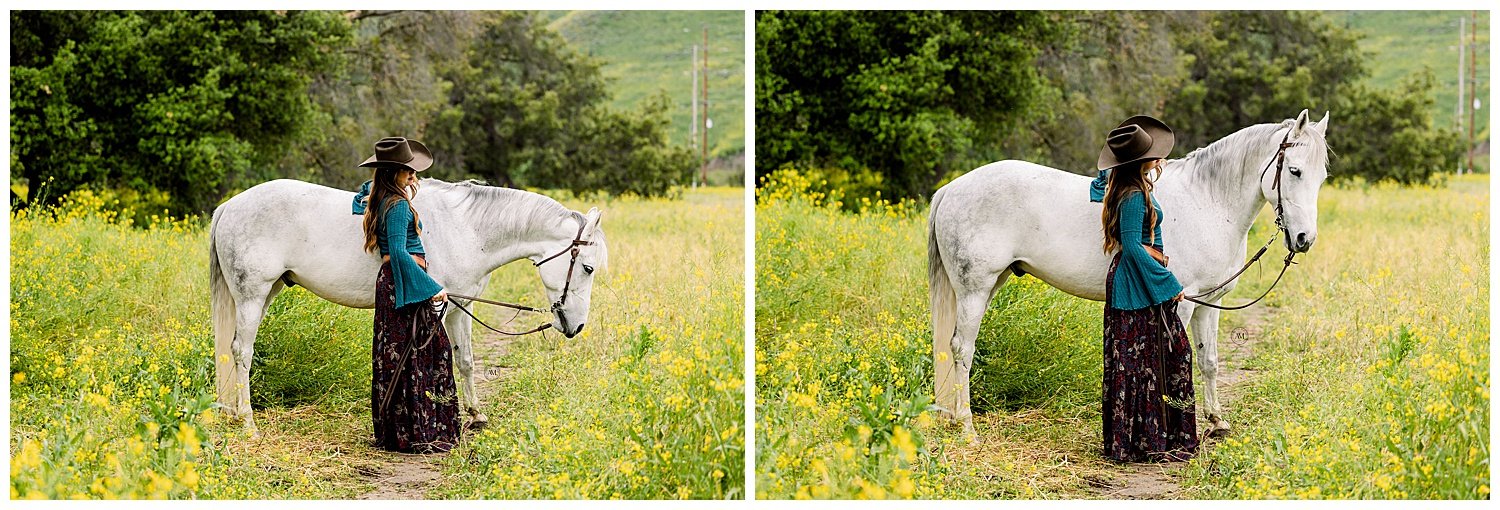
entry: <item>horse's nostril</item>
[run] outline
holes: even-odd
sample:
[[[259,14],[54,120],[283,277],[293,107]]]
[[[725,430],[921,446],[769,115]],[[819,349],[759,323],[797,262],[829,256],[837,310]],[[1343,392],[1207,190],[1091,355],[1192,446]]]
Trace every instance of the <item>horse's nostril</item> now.
[[[578,334],[579,334],[583,331],[585,324],[582,323],[578,325],[577,330],[573,333]]]

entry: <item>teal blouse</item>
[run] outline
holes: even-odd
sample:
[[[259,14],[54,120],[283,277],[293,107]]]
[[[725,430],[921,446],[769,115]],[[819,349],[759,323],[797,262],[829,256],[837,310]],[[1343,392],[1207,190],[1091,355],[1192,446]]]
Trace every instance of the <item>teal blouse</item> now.
[[[1142,244],[1151,244],[1165,252],[1161,230],[1162,212],[1159,204],[1153,196],[1151,203],[1156,212],[1156,220],[1149,231],[1146,227],[1146,207],[1142,192],[1131,192],[1119,203],[1119,238],[1121,242],[1121,259],[1116,270],[1110,306],[1123,310],[1137,310],[1168,301],[1184,290],[1172,273],[1158,262],[1143,248]],[[1101,173],[1091,186],[1091,201],[1103,201],[1103,184],[1107,178],[1107,170]]]
[[[383,228],[377,230],[377,244],[382,255],[389,255],[394,286],[394,303],[397,308],[431,299],[443,288],[416,263],[411,254],[426,255],[416,230],[419,224],[415,221],[408,200],[398,200],[384,212]],[[354,200],[353,213],[363,215],[366,208],[363,198],[368,194],[368,181]],[[392,250],[392,245],[398,249]]]

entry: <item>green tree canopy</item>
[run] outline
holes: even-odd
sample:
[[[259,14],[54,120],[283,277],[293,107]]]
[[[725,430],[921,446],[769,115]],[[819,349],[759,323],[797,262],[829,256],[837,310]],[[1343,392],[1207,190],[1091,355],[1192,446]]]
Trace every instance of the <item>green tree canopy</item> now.
[[[946,171],[973,166],[995,151],[999,141],[1029,115],[1050,86],[1032,64],[1041,47],[1060,39],[1063,34],[1045,13],[1022,11],[964,12],[820,11],[761,11],[756,16],[756,164],[758,177],[787,165],[834,165],[853,170],[870,170],[882,176],[889,193],[909,197],[926,196]]]
[[[441,73],[449,81],[448,104],[432,123],[435,154],[465,172],[486,176],[501,185],[550,185],[579,191],[600,190],[647,195],[666,194],[674,184],[687,183],[695,164],[690,152],[668,144],[666,110],[669,104],[663,97],[651,100],[633,115],[609,109],[610,93],[598,61],[577,52],[530,13],[505,12],[486,20],[462,61]]]
[[[351,30],[348,21],[336,14],[317,12],[180,11],[88,12],[12,11],[12,169],[29,180],[33,196],[50,177],[52,198],[83,185],[122,187],[142,193],[164,191],[170,194],[170,206],[179,212],[207,211],[230,186],[262,178],[285,145],[300,137],[311,107],[306,91],[307,75],[337,66]]]

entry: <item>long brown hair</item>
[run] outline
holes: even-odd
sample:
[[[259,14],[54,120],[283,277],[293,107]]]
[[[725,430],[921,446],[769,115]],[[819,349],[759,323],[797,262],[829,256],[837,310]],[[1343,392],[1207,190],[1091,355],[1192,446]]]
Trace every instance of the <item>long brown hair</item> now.
[[[1151,165],[1160,174],[1161,169],[1160,160],[1145,160],[1116,167],[1110,170],[1107,190],[1103,202],[1102,221],[1105,235],[1103,247],[1104,253],[1112,253],[1121,247],[1119,236],[1119,205],[1130,191],[1141,191],[1146,205],[1146,225],[1155,225],[1156,213],[1151,201],[1151,194],[1154,188],[1153,180],[1144,178],[1145,165]],[[1154,245],[1155,228],[1150,233]]]
[[[366,199],[366,209],[363,221],[364,238],[365,238],[364,248],[366,252],[374,253],[378,250],[377,233],[381,226],[386,211],[399,200],[408,200],[414,197],[417,191],[416,185],[409,188],[409,193],[395,182],[397,177],[402,171],[410,171],[403,167],[376,167],[373,174],[370,194]],[[415,208],[411,208],[414,222],[421,224]],[[422,234],[419,226],[416,230],[418,237]]]

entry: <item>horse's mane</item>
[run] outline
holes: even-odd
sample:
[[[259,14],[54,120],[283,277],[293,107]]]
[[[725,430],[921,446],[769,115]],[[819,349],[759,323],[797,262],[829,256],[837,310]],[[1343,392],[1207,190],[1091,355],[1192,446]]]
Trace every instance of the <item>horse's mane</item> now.
[[[1230,168],[1239,169],[1241,163],[1268,145],[1267,140],[1280,130],[1293,127],[1297,119],[1288,119],[1281,122],[1252,125],[1190,152],[1181,159],[1168,162],[1188,166],[1192,169],[1183,177],[1193,183],[1208,181],[1206,188],[1210,190],[1226,191],[1238,185],[1242,175],[1226,170]],[[1310,137],[1326,150],[1313,151],[1317,163],[1327,168],[1327,145],[1323,134],[1314,129],[1304,129],[1301,137]],[[1217,164],[1208,164],[1208,162],[1220,162]]]
[[[572,211],[550,197],[528,191],[510,188],[490,186],[482,181],[470,179],[454,183],[450,183],[435,179],[426,179],[421,183],[425,186],[430,185],[439,190],[456,191],[456,205],[467,207],[479,217],[500,217],[504,215],[515,217],[539,217],[571,215]]]
[[[480,218],[494,218],[516,220],[533,219],[530,225],[539,225],[541,219],[565,216],[570,217],[578,213],[566,207],[551,197],[529,191],[488,185],[482,181],[470,179],[454,183],[429,178],[421,181],[423,186],[432,185],[434,190],[452,193],[454,206],[466,207],[472,216]],[[598,264],[601,269],[608,266],[608,252],[604,246],[604,234],[601,229],[592,233],[600,246]]]
[[[1248,151],[1259,146],[1253,143],[1246,143],[1247,140],[1261,140],[1282,129],[1292,127],[1297,119],[1288,119],[1278,123],[1271,123],[1252,125],[1190,152],[1180,160],[1184,162],[1196,162],[1201,159],[1227,158],[1231,160],[1244,160]],[[1315,130],[1307,129],[1303,131],[1303,136],[1310,136],[1326,148],[1327,144],[1323,134]],[[1316,151],[1320,163],[1327,167],[1327,151]]]

